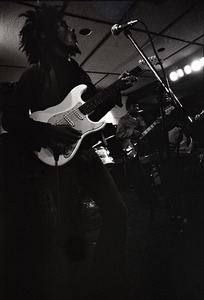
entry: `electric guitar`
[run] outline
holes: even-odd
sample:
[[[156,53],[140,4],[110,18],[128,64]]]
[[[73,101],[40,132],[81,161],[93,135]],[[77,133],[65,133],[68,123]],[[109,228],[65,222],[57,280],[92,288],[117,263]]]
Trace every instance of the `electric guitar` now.
[[[33,120],[38,121],[49,123],[56,126],[60,124],[67,124],[82,132],[81,138],[75,143],[67,146],[65,154],[59,155],[58,166],[64,165],[74,157],[84,137],[93,132],[101,130],[105,125],[105,121],[93,122],[88,117],[99,105],[108,100],[118,92],[122,90],[126,86],[126,82],[121,78],[120,78],[104,90],[98,93],[93,97],[86,102],[81,99],[81,95],[82,95],[88,87],[84,84],[79,85],[70,91],[70,92],[60,104],[55,106],[50,107],[42,111],[37,111],[31,114],[30,116]],[[55,166],[56,162],[55,162],[53,150],[49,147],[45,148],[42,147],[40,152],[34,152],[39,159],[46,164],[51,166]],[[129,72],[132,75],[137,76],[144,71],[139,65]]]
[[[160,117],[155,121],[147,128],[142,132],[140,138],[139,136],[138,142],[132,143],[130,138],[126,138],[121,142],[123,151],[124,151],[129,159],[132,159],[137,157],[139,146],[139,142],[153,129],[156,125],[160,123],[161,119],[161,117]],[[167,115],[171,113],[171,111],[175,109],[175,107],[173,106],[168,106],[165,110],[165,114]]]

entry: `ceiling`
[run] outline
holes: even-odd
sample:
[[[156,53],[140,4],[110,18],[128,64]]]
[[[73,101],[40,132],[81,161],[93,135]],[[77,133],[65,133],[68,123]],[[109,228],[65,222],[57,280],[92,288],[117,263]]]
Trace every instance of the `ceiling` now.
[[[19,40],[18,35],[20,30],[24,23],[24,18],[18,18],[19,14],[33,7],[39,6],[42,2],[63,7],[65,16],[71,27],[75,28],[78,38],[79,46],[82,53],[74,58],[89,75],[98,89],[102,89],[106,87],[116,80],[120,74],[126,70],[130,70],[137,66],[142,58],[132,43],[123,32],[116,36],[111,34],[111,27],[115,24],[122,24],[132,20],[139,20],[139,22],[133,25],[130,30],[133,39],[145,56],[150,57],[155,55],[147,31],[149,31],[157,53],[161,60],[166,76],[171,71],[191,62],[195,58],[203,56],[204,34],[203,24],[204,14],[202,1],[192,0],[153,0],[117,1],[37,1],[0,1],[0,82],[16,82],[23,70],[28,66],[24,55],[19,50]],[[142,97],[148,99],[151,97],[151,88],[156,79],[154,74],[143,64],[146,71],[139,76],[135,86],[122,93],[126,94],[133,93],[136,89]],[[189,93],[189,89],[202,89],[203,83],[203,74],[201,70],[200,73],[193,76],[189,75],[188,79],[181,79],[179,83],[172,83],[172,89],[175,88],[176,92],[182,97]],[[153,65],[160,76],[161,74],[161,67],[157,64]],[[88,29],[92,32],[88,35],[84,34],[82,29]],[[142,96],[142,90],[145,96]]]

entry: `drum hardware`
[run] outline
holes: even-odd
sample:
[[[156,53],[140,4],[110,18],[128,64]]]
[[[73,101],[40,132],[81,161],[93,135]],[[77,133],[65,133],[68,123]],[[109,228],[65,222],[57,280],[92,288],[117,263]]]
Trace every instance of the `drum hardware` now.
[[[143,156],[142,156],[139,158],[140,162],[144,164],[153,162],[154,161],[158,160],[160,159],[160,155],[159,152],[156,152],[151,154]]]
[[[197,156],[199,160],[199,166],[201,164],[204,159],[204,153],[200,153],[202,154],[198,154]]]
[[[104,142],[103,141],[99,141],[94,145],[92,147],[95,151],[101,160],[103,164],[109,166],[107,167],[112,167],[113,164],[115,164],[113,157],[110,154],[110,152],[106,146],[104,146]],[[114,137],[115,137],[115,135],[111,135],[110,137],[104,138],[105,140],[106,141]]]
[[[92,146],[92,148],[96,148],[95,147],[104,145],[104,142],[100,141],[97,142],[97,143]],[[106,141],[116,136],[114,135],[112,135],[106,138],[104,138],[105,140]]]
[[[153,178],[153,182],[155,186],[158,185],[162,184],[161,183],[161,180],[159,175],[157,165],[153,163],[152,166],[150,177]]]
[[[95,151],[98,155],[104,165],[111,165],[115,163],[113,158],[110,156],[110,152],[107,147],[101,146],[96,147],[94,149]]]
[[[82,195],[81,196],[82,214],[82,215],[84,226],[86,230],[90,230],[98,228],[101,226],[101,221],[100,210],[96,203],[95,202],[89,195],[85,194],[84,194]]]
[[[155,162],[159,161],[160,157],[159,153],[157,152],[154,153],[140,157],[139,159],[141,163],[145,165],[148,164],[150,169],[149,171],[150,173],[149,175],[152,180],[152,185],[156,186],[161,184],[161,181],[158,170],[158,164]]]

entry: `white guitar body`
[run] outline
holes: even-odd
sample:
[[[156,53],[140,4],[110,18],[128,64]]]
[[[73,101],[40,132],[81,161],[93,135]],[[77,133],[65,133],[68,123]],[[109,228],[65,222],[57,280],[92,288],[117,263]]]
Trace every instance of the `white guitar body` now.
[[[85,136],[92,132],[98,131],[105,126],[105,122],[94,122],[89,119],[88,115],[84,115],[79,109],[85,102],[81,98],[81,96],[88,86],[82,84],[71,90],[71,91],[62,102],[58,105],[50,107],[42,111],[37,111],[31,114],[30,116],[33,120],[53,124],[51,125],[67,124],[78,130],[82,132],[82,136],[76,143],[71,145],[67,147],[65,155],[60,155],[57,163],[59,167],[60,166],[65,164],[73,158],[77,151],[82,141]],[[56,163],[54,158],[52,149],[48,147],[49,148],[41,148],[41,152],[35,152],[36,156],[42,161],[48,165],[55,166]]]

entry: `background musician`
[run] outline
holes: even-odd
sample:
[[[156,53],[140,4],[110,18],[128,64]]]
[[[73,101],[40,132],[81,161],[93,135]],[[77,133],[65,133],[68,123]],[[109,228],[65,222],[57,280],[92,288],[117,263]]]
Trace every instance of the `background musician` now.
[[[121,148],[126,150],[123,152],[125,153],[128,179],[128,184],[130,188],[136,190],[138,195],[143,198],[144,177],[144,173],[141,165],[138,159],[140,155],[144,155],[148,149],[147,145],[148,145],[146,140],[139,141],[142,136],[142,133],[147,127],[145,122],[140,113],[139,106],[137,102],[137,99],[133,99],[129,98],[126,102],[126,107],[127,113],[119,119],[116,131],[116,138],[119,142],[121,144]],[[136,147],[134,147],[134,143],[138,143]],[[131,158],[129,160],[128,156]]]

